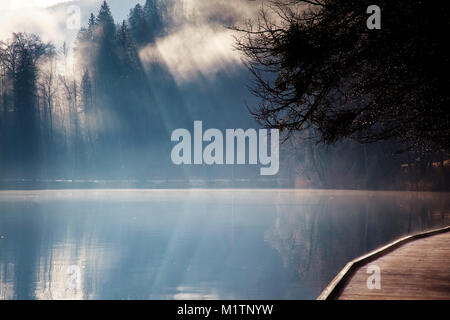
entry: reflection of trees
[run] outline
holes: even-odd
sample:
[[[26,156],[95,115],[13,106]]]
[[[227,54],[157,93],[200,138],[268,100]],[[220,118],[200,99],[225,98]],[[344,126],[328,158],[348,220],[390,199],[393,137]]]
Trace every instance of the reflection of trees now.
[[[79,216],[64,216],[62,208],[58,205],[45,207],[45,212],[40,203],[18,203],[13,202],[6,204],[1,204],[3,215],[1,222],[0,234],[5,234],[0,252],[0,269],[2,273],[0,277],[0,299],[59,299],[68,298],[73,299],[82,298],[82,290],[66,290],[67,272],[69,265],[82,266],[82,262],[86,259],[87,253],[81,241],[77,241],[77,230],[73,230],[74,222]],[[62,239],[67,242],[62,246]],[[86,237],[90,233],[87,229]]]
[[[295,208],[290,206],[282,207],[277,207],[275,224],[266,234],[266,239],[279,253],[287,270],[294,270],[293,280],[299,282],[303,288],[313,288],[312,295],[317,295],[336,274],[348,261],[406,234],[442,226],[450,223],[449,200],[438,194],[370,192],[337,191],[323,192],[319,197],[315,199],[306,195]]]
[[[219,297],[275,297],[314,298],[349,260],[405,234],[450,224],[450,199],[446,194],[432,193],[406,193],[347,191],[282,191],[277,198],[266,197],[264,205],[270,204],[269,208],[275,208],[273,215],[268,208],[261,214],[254,202],[248,203],[245,194],[234,202],[236,210],[232,221],[229,207],[216,209],[216,202],[199,205],[191,201],[167,207],[167,203],[87,202],[53,201],[43,204],[26,202],[22,203],[0,204],[0,234],[6,237],[0,241],[0,298],[62,298],[66,297],[77,298],[151,298],[172,297],[173,293],[205,295],[215,294]],[[65,284],[68,265],[87,266],[82,271],[81,292],[60,293]],[[272,220],[274,225],[265,233],[265,240],[274,250],[261,241],[261,234]],[[276,251],[281,258],[287,274],[283,273]],[[230,230],[235,231],[231,240]],[[294,288],[287,288],[292,281]]]

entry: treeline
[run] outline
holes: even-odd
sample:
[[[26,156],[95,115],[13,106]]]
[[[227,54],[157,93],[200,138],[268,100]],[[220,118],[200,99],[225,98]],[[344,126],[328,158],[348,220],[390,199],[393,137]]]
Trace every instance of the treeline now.
[[[353,189],[431,191],[445,191],[450,189],[450,166],[449,155],[444,152],[437,152],[427,154],[412,150],[401,152],[402,145],[392,141],[382,141],[370,144],[362,144],[349,139],[344,139],[332,145],[320,144],[307,135],[293,135],[284,145],[284,154],[281,167],[289,168],[293,180],[292,185],[302,188]]]
[[[301,142],[296,148],[299,152],[304,174],[319,185],[336,187],[361,186],[368,188],[391,188],[438,189],[449,188],[450,127],[448,77],[443,71],[449,68],[447,32],[449,9],[437,10],[433,4],[418,0],[386,1],[380,0],[377,4],[382,12],[382,30],[369,30],[367,8],[373,4],[369,1],[337,0],[293,1],[274,0],[259,12],[257,19],[233,28],[237,33],[237,47],[243,55],[248,68],[253,77],[250,90],[260,99],[251,109],[252,114],[264,126],[281,130],[288,136],[299,135]],[[313,147],[311,140],[321,144]]]
[[[79,31],[73,54],[66,44],[57,49],[54,44],[43,42],[36,34],[14,33],[10,39],[0,42],[0,175],[1,179],[84,178],[143,175],[150,176],[149,170],[160,154],[151,154],[149,146],[156,147],[165,131],[159,108],[154,100],[148,77],[139,58],[138,50],[163,34],[164,30],[163,16],[167,8],[155,0],[147,0],[144,6],[138,5],[130,11],[128,19],[116,25],[107,2],[103,2],[97,15],[91,14],[87,26]]]
[[[85,26],[79,32],[73,51],[65,44],[58,46],[43,41],[35,34],[16,33],[8,40],[0,41],[0,187],[8,188],[14,181],[24,179],[37,186],[37,180],[98,180],[131,179],[138,180],[168,178],[189,180],[190,177],[233,180],[259,178],[258,169],[250,166],[190,167],[174,167],[170,160],[170,133],[178,127],[191,128],[193,120],[203,120],[207,127],[224,128],[247,128],[256,126],[244,105],[244,100],[252,102],[253,98],[243,84],[249,80],[246,69],[229,76],[226,72],[216,76],[215,80],[195,79],[191,84],[181,85],[176,82],[165,65],[159,62],[144,68],[138,52],[167,34],[175,22],[169,19],[174,1],[147,0],[144,5],[137,4],[130,12],[127,20],[115,23],[107,2],[103,2],[98,12],[91,15]],[[387,141],[364,145],[347,139],[330,146],[317,144],[312,131],[298,136],[294,135],[282,145],[280,173],[272,186],[290,187],[437,190],[449,190],[449,155],[444,151],[426,154],[412,150],[397,154],[403,146]]]

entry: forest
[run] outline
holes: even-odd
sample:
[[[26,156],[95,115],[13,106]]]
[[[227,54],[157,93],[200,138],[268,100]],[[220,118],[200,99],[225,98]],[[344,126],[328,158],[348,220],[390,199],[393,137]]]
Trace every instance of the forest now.
[[[434,190],[449,190],[449,151],[439,146],[431,151],[417,148],[405,148],[401,141],[389,139],[359,140],[346,133],[335,139],[332,124],[345,123],[345,118],[320,120],[329,125],[322,135],[329,138],[325,144],[312,139],[317,130],[309,129],[300,133],[289,130],[288,138],[283,142],[280,152],[280,172],[273,180],[261,182],[257,166],[208,168],[201,166],[175,167],[170,160],[170,133],[177,128],[191,127],[194,120],[203,120],[208,127],[225,128],[254,128],[262,114],[248,109],[246,103],[256,105],[260,98],[245,87],[255,73],[242,67],[232,74],[220,73],[213,82],[199,78],[189,85],[178,84],[165,63],[144,64],[140,54],[144,48],[169,35],[173,24],[172,14],[176,1],[148,0],[131,8],[127,20],[115,22],[107,1],[103,1],[97,13],[92,13],[79,32],[73,49],[67,43],[57,44],[44,41],[36,34],[18,32],[0,41],[0,188],[44,187],[63,186],[98,186],[98,181],[110,181],[109,186],[149,186],[150,181],[175,181],[172,186],[184,186],[194,179],[205,181],[199,186],[255,186],[324,188]],[[224,185],[213,184],[217,180],[226,181]],[[245,52],[242,41],[237,47]],[[320,51],[316,57],[325,57]],[[268,123],[273,127],[284,129],[274,124]],[[278,89],[286,84],[278,83]]]

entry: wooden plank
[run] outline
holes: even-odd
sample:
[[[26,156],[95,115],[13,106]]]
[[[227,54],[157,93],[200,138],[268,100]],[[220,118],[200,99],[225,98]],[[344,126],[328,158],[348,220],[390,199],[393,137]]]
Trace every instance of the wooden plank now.
[[[326,288],[318,298],[319,300],[330,299],[450,299],[450,231],[450,226],[438,229],[402,238],[348,263]],[[368,289],[366,283],[369,276],[366,269],[370,265],[377,265],[381,271],[381,289]]]

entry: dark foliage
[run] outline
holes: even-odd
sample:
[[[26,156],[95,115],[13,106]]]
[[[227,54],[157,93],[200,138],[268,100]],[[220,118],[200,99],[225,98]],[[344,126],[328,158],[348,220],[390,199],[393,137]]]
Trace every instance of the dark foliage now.
[[[255,117],[267,126],[282,129],[288,134],[311,128],[318,133],[318,141],[332,143],[348,136],[366,144],[382,140],[395,140],[401,143],[403,150],[416,150],[427,153],[439,150],[450,151],[449,81],[447,73],[449,69],[448,40],[450,11],[448,6],[438,7],[435,2],[414,0],[389,1],[381,0],[376,3],[381,9],[381,30],[369,30],[365,24],[370,15],[365,12],[372,1],[340,0],[276,1],[261,11],[258,19],[243,27],[233,28],[242,32],[236,45],[247,57],[247,64],[254,77],[253,93],[260,98],[260,105],[252,110]]]

